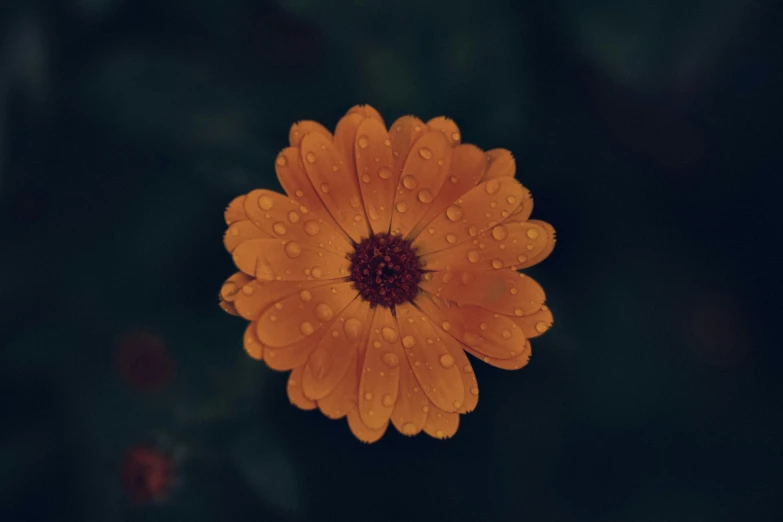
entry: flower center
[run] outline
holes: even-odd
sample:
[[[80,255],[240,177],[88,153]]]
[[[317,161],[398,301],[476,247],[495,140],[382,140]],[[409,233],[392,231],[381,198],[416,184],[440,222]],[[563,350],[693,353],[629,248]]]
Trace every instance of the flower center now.
[[[422,271],[420,263],[409,242],[397,235],[379,234],[363,239],[356,247],[350,258],[351,264],[351,279],[364,300],[370,302],[372,307],[379,305],[390,307],[414,300],[419,291],[418,284],[421,278]]]

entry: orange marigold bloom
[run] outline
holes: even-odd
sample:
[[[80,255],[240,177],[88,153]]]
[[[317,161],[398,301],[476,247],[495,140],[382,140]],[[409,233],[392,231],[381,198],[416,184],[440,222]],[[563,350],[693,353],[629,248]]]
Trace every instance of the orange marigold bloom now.
[[[460,415],[476,408],[478,385],[466,352],[501,369],[518,369],[527,364],[531,351],[529,339],[543,334],[553,323],[541,286],[518,270],[537,264],[553,251],[556,231],[548,223],[528,219],[534,206],[529,192],[515,178],[515,161],[507,149],[485,151],[462,141],[455,122],[442,116],[425,123],[413,116],[402,116],[387,129],[379,113],[370,106],[355,106],[340,120],[333,134],[317,122],[303,121],[291,126],[289,146],[274,161],[278,178],[287,195],[259,189],[232,200],[224,215],[229,227],[223,239],[239,270],[221,286],[221,308],[251,321],[243,337],[246,352],[276,370],[292,370],[288,383],[289,399],[302,410],[318,408],[330,418],[346,417],[353,435],[365,442],[378,441],[390,423],[408,437],[422,431],[436,438],[450,438],[457,430]]]

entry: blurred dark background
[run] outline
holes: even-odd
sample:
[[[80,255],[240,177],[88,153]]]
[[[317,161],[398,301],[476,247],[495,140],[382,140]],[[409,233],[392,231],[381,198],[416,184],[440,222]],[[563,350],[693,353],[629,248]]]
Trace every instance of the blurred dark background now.
[[[742,0],[356,1],[295,0],[3,0],[0,4],[0,314],[0,520],[129,520],[340,520],[727,521],[770,520],[779,508],[782,362],[778,332],[781,165],[781,36],[774,2]],[[357,443],[345,424],[288,405],[284,376],[248,358],[240,347],[244,323],[217,308],[217,289],[234,268],[222,245],[224,206],[237,195],[257,187],[278,188],[272,163],[294,121],[311,118],[332,128],[349,106],[370,103],[390,122],[404,114],[455,118],[467,143],[513,150],[520,178],[536,198],[534,217],[554,223],[560,240],[551,258],[531,271],[547,291],[556,326],[533,344],[532,364],[517,373],[477,365],[482,400],[451,441],[403,437],[391,431],[374,446]],[[140,446],[161,457],[165,484],[152,499],[134,490],[132,463]]]

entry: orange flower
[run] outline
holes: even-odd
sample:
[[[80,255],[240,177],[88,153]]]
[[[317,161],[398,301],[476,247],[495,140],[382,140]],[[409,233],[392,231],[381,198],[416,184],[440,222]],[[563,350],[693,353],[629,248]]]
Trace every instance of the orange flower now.
[[[544,333],[553,323],[541,286],[517,270],[533,266],[551,254],[556,234],[549,223],[528,219],[534,206],[529,192],[514,177],[516,164],[509,150],[496,149],[485,152],[471,144],[461,144],[461,134],[453,121],[441,116],[426,123],[412,116],[401,117],[387,129],[380,115],[370,106],[355,106],[339,122],[333,135],[317,122],[303,121],[291,126],[290,144],[275,161],[278,178],[288,196],[259,189],[232,200],[224,215],[229,226],[223,240],[238,269],[221,287],[221,308],[251,321],[243,337],[247,354],[277,370],[291,370],[287,391],[293,404],[305,410],[318,408],[330,418],[346,417],[352,433],[365,443],[379,440],[391,422],[401,433],[411,436],[423,431],[435,438],[448,438],[456,432],[460,414],[474,410],[478,399],[477,381],[465,352],[501,369],[517,369],[527,364],[531,351],[529,339]]]

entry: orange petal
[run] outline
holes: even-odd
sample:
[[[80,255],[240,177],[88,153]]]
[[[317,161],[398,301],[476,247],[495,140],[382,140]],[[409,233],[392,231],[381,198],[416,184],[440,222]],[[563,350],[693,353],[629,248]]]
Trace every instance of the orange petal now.
[[[260,317],[258,325],[258,335],[261,342],[270,347],[282,347],[296,343],[320,331],[322,327],[332,323],[335,316],[344,310],[358,294],[351,282],[336,282],[314,288],[284,298],[265,310]]]
[[[236,309],[233,303],[220,299],[219,304],[220,307],[226,312],[232,315],[238,316],[239,314]]]
[[[370,428],[363,423],[358,411],[355,407],[347,415],[348,424],[353,434],[361,441],[367,443],[374,443],[382,437],[388,426],[388,421],[381,427],[377,429]]]
[[[277,371],[285,371],[305,365],[319,340],[321,339],[323,332],[318,332],[312,336],[301,340],[285,347],[264,347],[264,359],[268,367]],[[257,327],[256,333],[259,332]]]
[[[392,152],[394,159],[394,187],[398,185],[404,165],[408,157],[412,147],[424,133],[428,131],[428,127],[419,119],[413,116],[403,116],[394,122],[389,130],[389,134],[392,145]]]
[[[341,256],[353,251],[353,247],[341,232],[333,227],[332,222],[324,220],[321,215],[310,211],[310,209],[294,200],[276,192],[265,190],[253,190],[247,196],[245,202],[245,209],[250,219],[254,222],[256,227],[264,233],[266,237],[276,238],[301,244],[308,243]],[[229,227],[227,235],[231,236],[235,234],[233,228],[244,222],[240,222]]]
[[[509,317],[474,306],[457,307],[454,303],[445,301],[426,293],[422,292],[415,301],[416,305],[446,332],[471,349],[486,356],[501,358],[512,358],[519,354],[526,341],[520,329]]]
[[[301,378],[303,369],[301,365],[292,371],[288,379],[287,388],[288,397],[292,404],[303,410],[311,410],[315,408],[315,403],[305,397],[302,391]]]
[[[504,177],[487,181],[473,188],[449,206],[427,225],[427,232],[420,234],[412,244],[420,253],[425,254],[442,250],[472,239],[484,231],[491,229],[508,218],[519,205],[525,189],[513,178]]]
[[[263,360],[264,345],[258,340],[256,332],[256,324],[252,322],[247,326],[243,340],[243,346],[247,354],[252,358],[258,360]]]
[[[352,239],[357,242],[370,234],[362,203],[360,190],[355,172],[342,158],[335,145],[320,134],[308,134],[302,141],[301,152],[307,174],[313,186],[317,188],[319,196],[334,218]],[[351,153],[353,158],[353,141],[351,147]]]
[[[437,230],[426,226],[479,182],[486,166],[486,156],[479,148],[469,144],[463,144],[455,147],[452,151],[452,159],[447,180],[442,186],[438,194],[427,212],[408,236],[415,239],[423,230],[428,229],[428,233],[435,234]]]
[[[460,369],[464,391],[464,400],[460,408],[456,409],[458,413],[467,413],[472,411],[476,408],[478,401],[478,387],[475,374],[462,344],[449,334],[443,333],[442,338],[451,355],[454,357],[456,367]]]
[[[455,360],[443,342],[441,337],[425,314],[409,303],[396,307],[398,325],[404,351],[416,377],[426,395],[438,407],[446,411],[456,411],[464,401],[464,391],[460,370],[455,364]]]
[[[237,297],[241,289],[247,284],[254,280],[253,278],[241,272],[237,272],[231,276],[225,281],[220,290],[220,297],[226,301],[234,301]]]
[[[360,188],[366,212],[372,229],[375,234],[388,233],[390,225],[395,186],[392,172],[393,162],[390,139],[383,124],[372,118],[367,118],[360,125],[358,129],[355,150],[356,162]]]
[[[337,151],[345,163],[346,169],[355,177],[356,170],[355,153],[355,143],[359,125],[367,118],[363,115],[355,112],[347,114],[339,120],[335,130],[334,143]],[[318,185],[313,186],[318,187]]]
[[[553,321],[552,311],[546,305],[542,305],[540,310],[533,314],[521,317],[514,317],[512,318],[521,329],[527,339],[531,339],[540,336],[551,328]]]
[[[292,147],[298,147],[305,135],[313,132],[321,134],[331,140],[333,139],[331,132],[318,122],[308,120],[304,120],[293,124],[290,129],[289,134],[289,142]]]
[[[430,402],[420,386],[407,357],[402,357],[400,363],[399,391],[396,404],[391,418],[392,422],[398,431],[407,436],[412,436],[418,434],[425,424]]]
[[[230,202],[224,213],[225,223],[229,225],[237,221],[243,220],[247,219],[244,209],[244,195],[240,195]]]
[[[394,204],[391,227],[393,233],[407,236],[425,215],[431,207],[447,176],[451,162],[452,150],[446,138],[442,133],[436,131],[424,134],[416,143],[409,154],[404,166],[401,179],[397,187]]]
[[[385,126],[384,120],[378,111],[369,105],[356,105],[347,111],[347,114],[358,114],[366,118],[370,118],[374,119],[378,121]]]
[[[369,329],[370,313],[369,303],[361,299],[355,299],[346,309],[341,312],[329,330],[321,339],[310,356],[304,370],[303,387],[306,396],[314,400],[323,399],[331,393],[344,378],[351,363],[356,357],[359,347],[365,345]]]
[[[516,167],[515,160],[511,152],[505,149],[493,149],[486,152],[488,163],[486,171],[482,180],[483,181],[500,177],[514,177],[516,172]]]
[[[504,223],[482,233],[470,241],[465,241],[450,248],[421,256],[420,261],[428,270],[449,270],[490,271],[504,268],[521,269],[535,265],[547,257],[554,247],[555,241],[554,229],[547,223],[535,220],[522,223]]]
[[[452,437],[457,431],[459,424],[459,413],[444,411],[432,405],[423,428],[426,434],[438,439],[446,439]]]
[[[241,220],[231,224],[224,234],[223,239],[224,245],[227,251],[231,253],[242,243],[249,240],[272,237],[262,230],[251,221],[247,220]]]
[[[346,277],[349,273],[350,263],[347,258],[322,249],[316,246],[278,239],[266,238],[247,240],[233,250],[233,259],[236,266],[245,273],[253,276],[262,281],[298,281],[316,279],[326,280]]]
[[[234,299],[234,304],[240,316],[249,320],[256,320],[264,310],[286,297],[293,295],[298,295],[315,287],[329,284],[329,281],[303,281],[299,282],[281,281],[262,281],[253,280],[242,286],[241,292],[237,293]]]
[[[452,147],[459,145],[461,137],[458,127],[454,121],[444,116],[433,118],[426,123],[430,131],[441,131],[446,137]]]
[[[298,148],[289,147],[280,152],[275,163],[276,172],[282,187],[289,196],[322,219],[328,222],[332,229],[344,236],[344,231],[324,205],[310,181],[307,174]]]
[[[371,329],[364,353],[363,368],[360,381],[359,394],[359,413],[364,424],[371,429],[376,430],[385,426],[388,422],[394,406],[397,400],[401,359],[403,355],[396,323],[389,308],[381,307],[376,307]]]
[[[329,418],[336,419],[343,417],[350,411],[356,407],[357,401],[359,381],[358,358],[356,354],[349,363],[347,371],[335,389],[324,398],[317,401],[319,409]]]
[[[524,345],[519,353],[515,357],[507,359],[500,359],[484,355],[468,347],[465,348],[470,354],[480,359],[484,362],[490,365],[501,369],[512,370],[517,370],[527,365],[529,361],[531,353],[531,348],[530,341],[526,340]]]
[[[539,311],[545,300],[545,295],[541,286],[530,277],[510,269],[502,269],[493,271],[451,271],[426,273],[419,286],[424,290],[440,298],[457,303],[459,306],[472,305],[478,306],[494,312],[515,316],[532,314]]]

